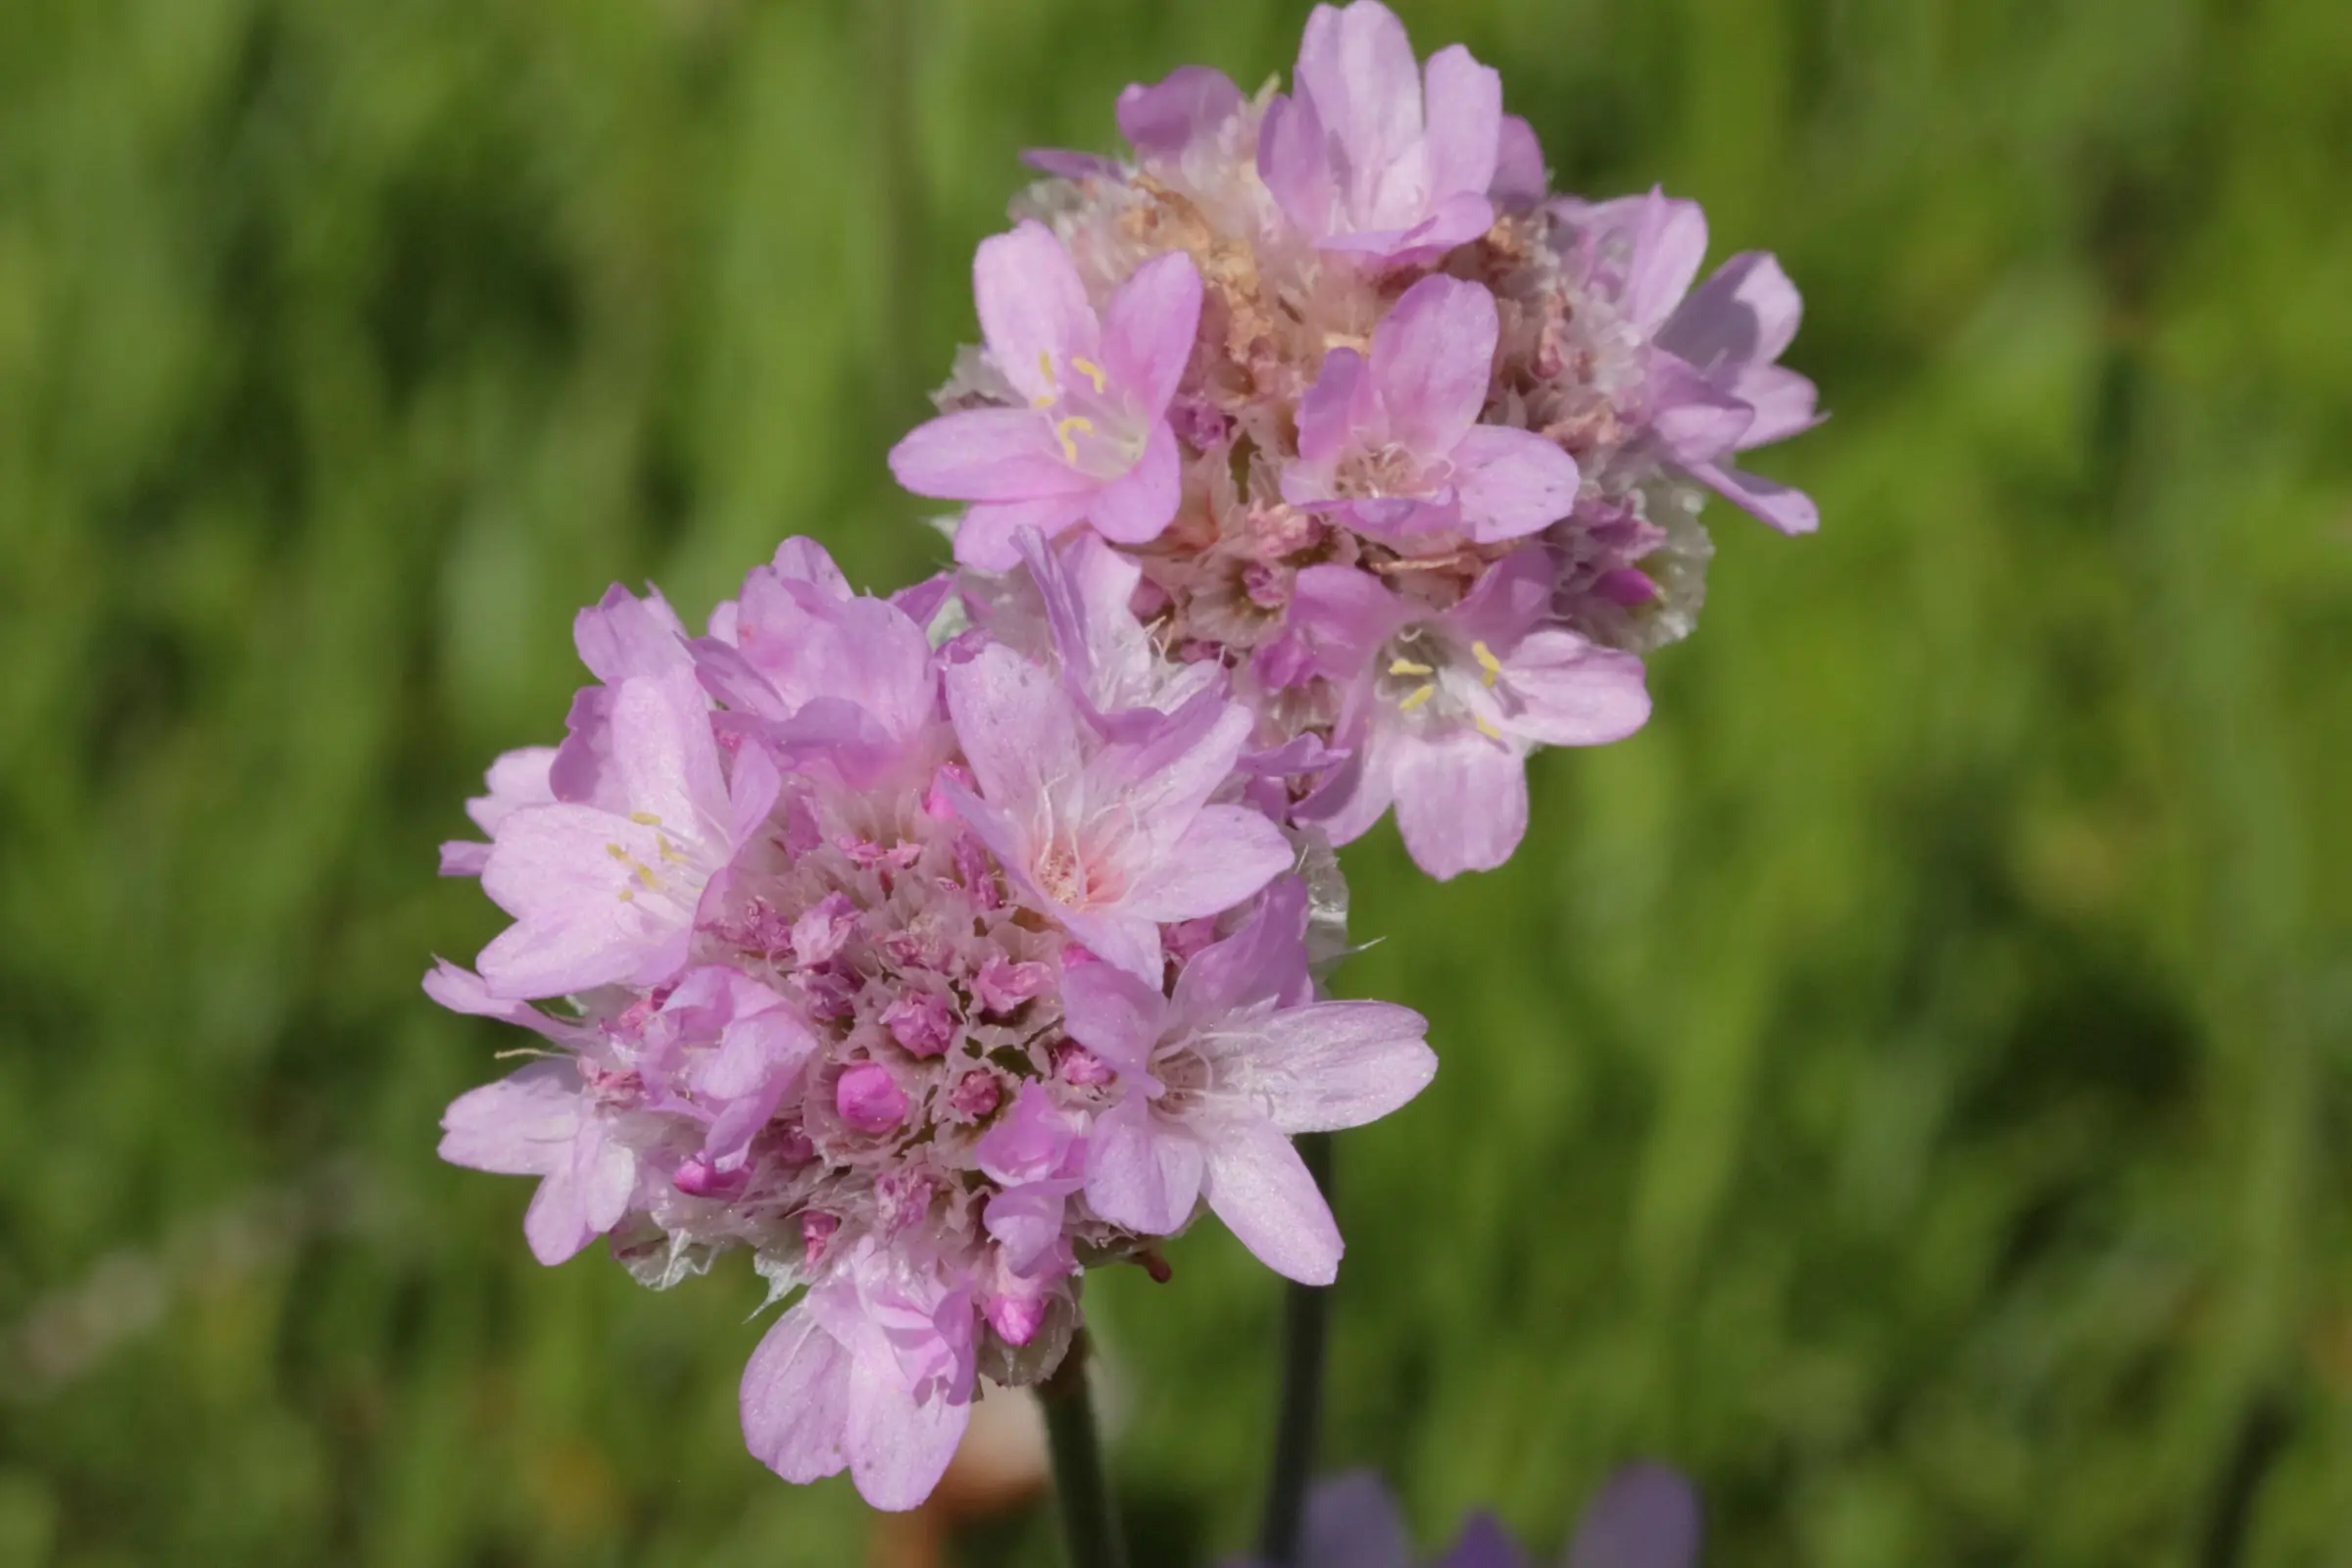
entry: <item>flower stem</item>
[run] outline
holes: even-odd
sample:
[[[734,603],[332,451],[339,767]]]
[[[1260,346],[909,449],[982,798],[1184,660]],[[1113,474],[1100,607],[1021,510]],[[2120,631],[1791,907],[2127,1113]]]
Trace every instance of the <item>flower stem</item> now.
[[[1056,1371],[1039,1388],[1070,1568],[1125,1568],[1126,1554],[1105,1471],[1085,1370],[1091,1344],[1082,1332],[1073,1342]]]
[[[1259,1557],[1268,1568],[1293,1568],[1299,1562],[1305,1492],[1317,1446],[1329,1310],[1329,1289],[1292,1283],[1287,1287],[1284,1359],[1275,1447],[1270,1468],[1269,1488],[1259,1541]],[[1298,1152],[1328,1200],[1332,1191],[1332,1142],[1328,1133],[1310,1133],[1297,1139]]]

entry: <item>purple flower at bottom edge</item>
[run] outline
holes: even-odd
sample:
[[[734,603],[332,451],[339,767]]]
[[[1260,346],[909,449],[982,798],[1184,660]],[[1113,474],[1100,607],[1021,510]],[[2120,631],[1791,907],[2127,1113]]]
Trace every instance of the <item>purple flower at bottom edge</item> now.
[[[1703,1511],[1695,1487],[1678,1471],[1653,1463],[1637,1463],[1614,1472],[1589,1503],[1559,1563],[1560,1568],[1695,1568],[1703,1536]],[[1374,1473],[1361,1470],[1319,1482],[1308,1496],[1299,1568],[1414,1568],[1409,1539],[1395,1500]],[[1429,1568],[1527,1568],[1528,1557],[1494,1517],[1482,1511],[1469,1517],[1449,1550]],[[1263,1568],[1253,1560],[1242,1560],[1229,1568]]]

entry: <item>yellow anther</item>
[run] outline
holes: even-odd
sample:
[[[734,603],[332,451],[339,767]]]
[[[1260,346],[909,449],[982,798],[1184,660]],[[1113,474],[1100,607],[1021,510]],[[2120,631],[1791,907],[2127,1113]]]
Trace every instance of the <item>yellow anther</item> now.
[[[626,863],[632,858],[627,851],[621,846],[615,843],[608,843],[605,847],[608,855],[616,860]]]
[[[1056,386],[1057,382],[1050,353],[1041,349],[1038,358],[1041,375],[1049,386]]]
[[[664,861],[671,864],[683,863],[687,858],[686,855],[677,849],[663,836],[658,834],[658,845],[660,858]]]
[[[1474,641],[1471,651],[1484,671],[1485,684],[1491,687],[1495,685],[1503,669],[1503,665],[1483,641]]]
[[[1070,361],[1072,368],[1089,378],[1098,396],[1105,391],[1106,378],[1102,369],[1089,359],[1074,356]]]
[[[1473,716],[1474,726],[1481,735],[1491,740],[1498,741],[1502,739],[1501,732],[1492,720],[1482,714]]]
[[[1388,671],[1391,675],[1428,676],[1434,673],[1433,667],[1427,664],[1414,662],[1400,657],[1393,661]]]
[[[632,875],[639,885],[650,891],[656,889],[659,885],[658,879],[651,869],[641,863],[634,865]]]
[[[1071,416],[1058,420],[1054,427],[1055,435],[1063,450],[1066,462],[1076,465],[1078,459],[1077,445],[1071,433],[1075,431],[1092,435],[1096,429],[1090,418],[1080,416]]]
[[[634,891],[624,888],[617,895],[618,902],[626,904],[634,901]]]
[[[1398,704],[1400,711],[1410,712],[1432,700],[1438,690],[1434,683],[1425,683],[1403,698]]]
[[[1032,398],[1031,402],[1033,409],[1042,410],[1053,407],[1057,401],[1056,397],[1050,393],[1038,395]]]
[[[629,814],[629,819],[636,824],[649,826],[658,826],[661,820],[657,813],[643,811],[634,811]]]

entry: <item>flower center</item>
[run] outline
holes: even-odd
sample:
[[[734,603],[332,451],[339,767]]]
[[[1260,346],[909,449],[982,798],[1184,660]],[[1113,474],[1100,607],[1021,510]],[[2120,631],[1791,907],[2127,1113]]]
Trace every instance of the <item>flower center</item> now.
[[[1124,390],[1112,388],[1102,366],[1085,356],[1070,356],[1058,367],[1041,351],[1039,366],[1052,391],[1035,398],[1033,405],[1047,417],[1067,465],[1094,479],[1108,480],[1125,475],[1140,460],[1149,438],[1149,422]]]

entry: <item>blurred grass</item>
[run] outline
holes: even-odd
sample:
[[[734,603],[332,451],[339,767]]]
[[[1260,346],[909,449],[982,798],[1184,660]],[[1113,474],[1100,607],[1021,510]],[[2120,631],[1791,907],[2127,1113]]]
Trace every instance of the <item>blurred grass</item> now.
[[[1426,1010],[1446,1067],[1420,1103],[1340,1148],[1349,1258],[1339,1321],[1330,1457],[1384,1467],[1432,1540],[1481,1499],[1547,1544],[1606,1465],[1647,1451],[1692,1468],[1714,1503],[1721,1565],[2352,1563],[2352,12],[2331,0],[1683,0],[1660,4],[1405,3],[1424,48],[1457,37],[1499,66],[1568,186],[1601,195],[1661,181],[1707,204],[1719,249],[1778,249],[1811,305],[1796,355],[1837,416],[1769,465],[1821,496],[1825,533],[1790,545],[1718,507],[1715,594],[1699,638],[1654,662],[1659,717],[1633,743],[1538,763],[1536,830],[1505,871],[1430,888],[1385,834],[1349,853],[1368,954],[1345,983]],[[1115,88],[1198,58],[1252,82],[1287,65],[1303,5],[1044,1],[15,0],[0,17],[0,1563],[854,1563],[865,1524],[847,1487],[785,1488],[742,1453],[732,1402],[758,1290],[740,1269],[656,1298],[600,1258],[539,1271],[514,1230],[525,1188],[435,1165],[433,1119],[503,1042],[428,1006],[414,987],[430,952],[467,956],[495,926],[475,889],[429,873],[488,758],[557,731],[571,684],[567,619],[611,579],[655,577],[694,615],[787,531],[820,535],[863,583],[892,586],[941,557],[879,461],[970,328],[968,252],[1000,220],[1023,144],[1105,145]],[[1174,1249],[1175,1286],[1105,1278],[1095,1295],[1125,1376],[1121,1480],[1157,1564],[1200,1560],[1245,1539],[1265,1440],[1276,1291],[1212,1224]],[[1034,1525],[997,1554],[1051,1561]]]

